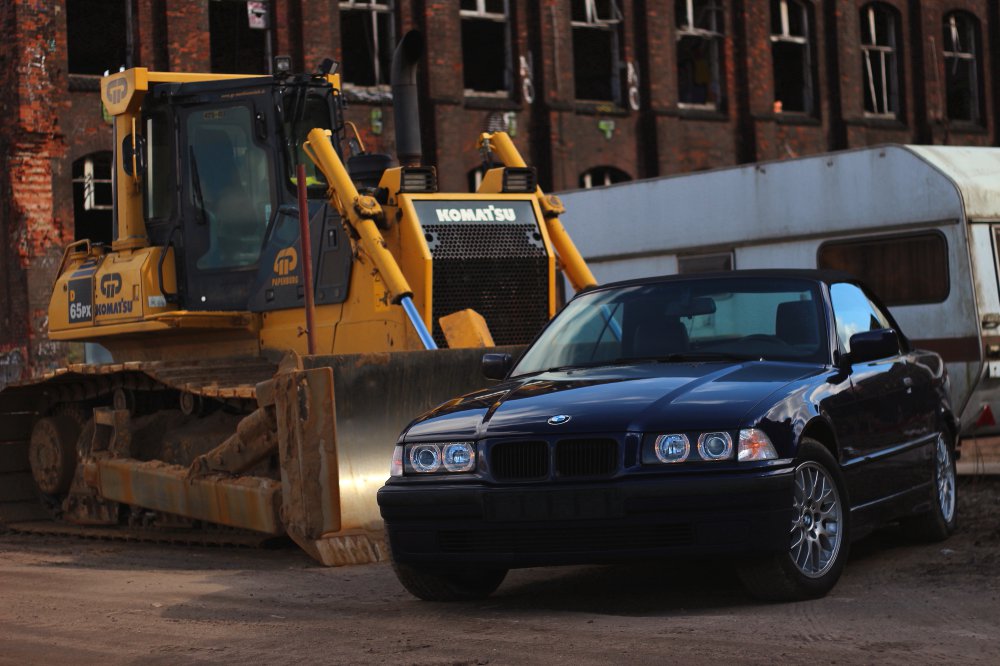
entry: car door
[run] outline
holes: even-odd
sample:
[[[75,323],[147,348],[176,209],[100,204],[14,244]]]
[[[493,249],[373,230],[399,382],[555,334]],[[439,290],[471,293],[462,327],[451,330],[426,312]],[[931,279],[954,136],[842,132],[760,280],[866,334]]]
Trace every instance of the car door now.
[[[887,497],[906,489],[913,480],[907,469],[913,452],[907,448],[914,434],[913,424],[920,421],[920,412],[926,402],[913,394],[928,388],[910,358],[906,348],[901,344],[898,352],[886,358],[852,364],[847,368],[851,381],[853,398],[851,408],[840,416],[852,422],[838,427],[838,431],[851,433],[850,439],[840,443],[852,503],[855,507]],[[850,358],[850,337],[856,333],[894,327],[887,313],[869,299],[859,285],[843,282],[831,285],[831,299],[841,356]]]

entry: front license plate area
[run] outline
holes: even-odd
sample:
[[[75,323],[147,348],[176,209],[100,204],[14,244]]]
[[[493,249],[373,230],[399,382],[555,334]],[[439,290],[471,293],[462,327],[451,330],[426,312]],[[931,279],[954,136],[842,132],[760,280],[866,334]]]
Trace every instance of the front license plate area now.
[[[584,491],[576,490],[558,490],[542,492],[503,492],[487,494],[484,499],[484,511],[486,520],[492,522],[587,520],[603,519],[620,517],[624,514],[622,496],[616,489],[597,489]]]

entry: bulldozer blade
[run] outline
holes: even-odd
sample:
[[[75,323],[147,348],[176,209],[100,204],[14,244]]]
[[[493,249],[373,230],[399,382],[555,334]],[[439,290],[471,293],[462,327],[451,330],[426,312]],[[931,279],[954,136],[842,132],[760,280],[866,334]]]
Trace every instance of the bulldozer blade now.
[[[302,370],[278,373],[271,388],[276,408],[282,474],[283,516],[288,535],[315,559],[329,566],[381,561],[388,555],[375,494],[388,477],[393,448],[402,429],[415,417],[447,400],[488,384],[481,374],[482,348],[327,356],[303,356]],[[517,353],[520,347],[501,350]]]

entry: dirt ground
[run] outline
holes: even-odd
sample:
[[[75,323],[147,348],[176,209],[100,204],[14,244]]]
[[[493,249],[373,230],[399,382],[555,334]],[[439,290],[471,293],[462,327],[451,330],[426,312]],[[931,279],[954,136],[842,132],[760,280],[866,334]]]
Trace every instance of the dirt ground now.
[[[817,601],[775,605],[759,604],[746,596],[727,563],[531,569],[512,572],[493,598],[478,603],[434,604],[415,600],[401,588],[387,564],[325,569],[292,548],[275,551],[197,548],[0,534],[0,663],[232,663],[565,664],[650,663],[795,663],[828,664],[1000,663],[1000,476],[960,478],[960,531],[943,544],[913,544],[900,529],[890,527],[854,545],[845,574],[830,596]]]

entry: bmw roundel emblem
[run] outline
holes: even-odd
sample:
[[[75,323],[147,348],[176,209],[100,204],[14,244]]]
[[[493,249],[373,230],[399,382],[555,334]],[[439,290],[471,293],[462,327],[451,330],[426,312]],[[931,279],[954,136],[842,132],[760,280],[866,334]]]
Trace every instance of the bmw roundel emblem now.
[[[571,418],[569,415],[561,414],[559,415],[555,415],[548,419],[548,424],[553,425],[561,425],[567,423]]]

